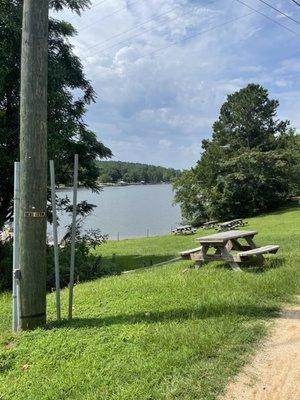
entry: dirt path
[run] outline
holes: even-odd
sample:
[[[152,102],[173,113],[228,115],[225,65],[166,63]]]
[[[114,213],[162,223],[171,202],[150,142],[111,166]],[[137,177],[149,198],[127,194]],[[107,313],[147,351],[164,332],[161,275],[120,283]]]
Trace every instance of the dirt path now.
[[[252,359],[251,363],[245,367],[233,382],[229,383],[226,393],[221,399],[224,400],[300,400],[300,306],[285,307],[282,313],[282,317],[277,320],[271,334],[260,350]]]

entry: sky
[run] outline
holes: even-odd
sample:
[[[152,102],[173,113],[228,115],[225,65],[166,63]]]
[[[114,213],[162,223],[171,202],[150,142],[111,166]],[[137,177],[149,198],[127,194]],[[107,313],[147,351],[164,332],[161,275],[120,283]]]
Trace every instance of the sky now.
[[[213,123],[218,117],[221,106],[227,95],[251,83],[259,83],[269,90],[270,97],[279,100],[278,118],[290,120],[293,127],[300,131],[300,8],[291,0],[263,0],[291,18],[289,18],[270,8],[260,0],[230,0],[94,0],[90,9],[77,16],[68,11],[52,14],[55,18],[69,21],[77,29],[77,36],[71,39],[75,52],[81,59],[86,76],[91,82],[97,94],[97,102],[89,106],[85,121],[103,143],[111,149],[115,160],[140,162],[188,170],[200,157],[202,140],[211,137]]]

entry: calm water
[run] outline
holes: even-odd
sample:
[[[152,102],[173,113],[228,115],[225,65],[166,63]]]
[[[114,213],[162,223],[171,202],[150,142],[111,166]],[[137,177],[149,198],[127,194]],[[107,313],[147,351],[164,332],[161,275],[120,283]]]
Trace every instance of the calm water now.
[[[105,187],[99,195],[85,189],[78,190],[78,201],[84,200],[97,206],[92,214],[85,220],[84,229],[99,228],[104,233],[109,235],[109,239],[117,239],[119,231],[119,239],[142,236],[146,236],[148,231],[150,236],[157,235],[166,234],[170,232],[171,228],[180,223],[181,219],[180,207],[172,205],[173,198],[173,194],[171,185],[164,184],[160,185],[145,185],[114,187]],[[59,215],[60,221],[59,236],[61,237],[63,233],[65,225],[71,223],[71,214]],[[59,197],[64,197],[67,195],[72,198],[72,190],[64,190],[58,192]]]

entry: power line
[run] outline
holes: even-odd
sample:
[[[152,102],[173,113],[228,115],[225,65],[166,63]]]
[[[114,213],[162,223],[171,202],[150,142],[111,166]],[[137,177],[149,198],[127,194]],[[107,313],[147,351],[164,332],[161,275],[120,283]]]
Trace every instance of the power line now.
[[[294,22],[298,24],[300,24],[300,22],[296,20],[287,14],[278,9],[270,4],[263,0],[257,0],[271,8],[277,12],[283,15],[288,18]]]
[[[292,1],[297,5],[300,7],[300,3],[299,2],[295,0],[290,0]]]
[[[252,11],[248,13],[238,17],[233,18],[221,24],[216,25],[210,28],[205,30],[189,36],[183,39],[182,38],[182,42],[204,34],[217,29],[219,28],[235,22],[242,19],[247,17],[255,13],[255,11]],[[167,45],[157,49],[148,54],[148,56],[151,55],[153,55],[157,53],[175,45],[179,43],[176,42],[174,42]]]
[[[205,30],[189,36],[183,39],[182,38],[182,42],[204,34],[210,32],[227,25],[235,22],[239,20],[247,17],[253,14],[254,14],[255,11],[251,11],[251,12],[238,17],[236,17],[224,22],[224,23],[216,25],[210,28]],[[149,53],[149,55],[153,55],[159,52],[177,44],[178,44],[176,41],[165,46],[155,50],[153,52]]]
[[[280,26],[294,34],[298,36],[300,36],[300,34],[291,29],[284,25],[272,18],[258,10],[254,8],[240,0],[235,0],[239,3],[259,14],[270,20]]]
[[[109,46],[103,47],[105,48],[100,49],[100,53],[101,53],[112,48],[124,43],[125,43],[135,38],[143,35],[150,31],[152,31],[153,27],[147,29],[140,33],[138,33],[124,40],[113,44]],[[170,19],[170,21],[172,21],[176,20],[185,15],[195,10],[193,9],[194,10],[189,10],[178,16],[174,18]],[[136,28],[132,28],[131,30],[135,29]],[[109,37],[108,41],[110,39]],[[212,1],[211,3],[213,3]]]
[[[123,35],[145,25],[149,22],[156,19],[157,18],[159,18],[168,14],[179,8],[183,8],[182,7],[181,5],[173,8],[164,13],[157,15],[156,15],[141,23],[135,26],[134,27],[109,37],[103,41],[85,49],[86,50],[92,49],[106,43],[107,42],[115,38]]]
[[[117,14],[122,11],[129,8],[127,7],[130,6],[131,6],[144,0],[137,0],[133,2],[124,7],[118,9],[107,15],[103,17],[98,20],[95,21],[90,24],[83,26],[85,27],[80,28],[80,32],[81,31],[90,27],[116,14]]]

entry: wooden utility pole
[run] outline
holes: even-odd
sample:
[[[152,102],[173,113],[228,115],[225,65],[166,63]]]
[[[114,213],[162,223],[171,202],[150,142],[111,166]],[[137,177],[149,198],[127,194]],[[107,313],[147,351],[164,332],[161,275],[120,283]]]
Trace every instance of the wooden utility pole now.
[[[23,8],[21,68],[20,132],[20,267],[21,271],[20,288],[20,328],[24,330],[33,328],[45,323],[46,319],[46,214],[47,192],[47,81],[48,59],[48,22],[49,0],[24,0]]]

